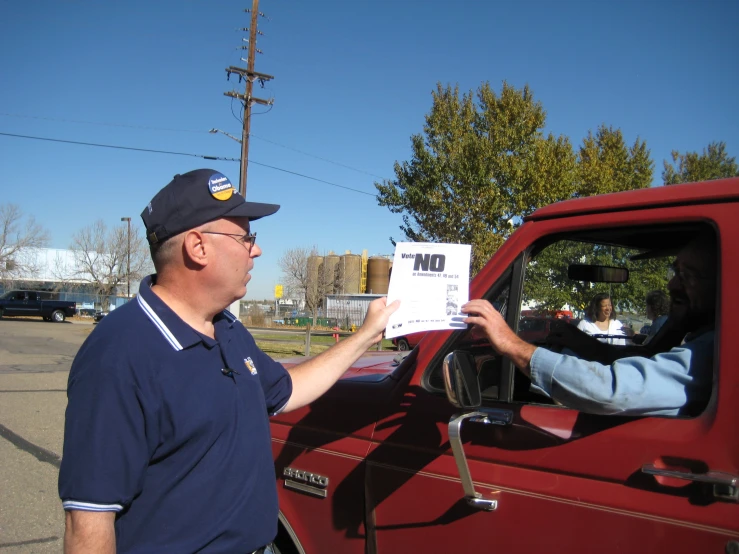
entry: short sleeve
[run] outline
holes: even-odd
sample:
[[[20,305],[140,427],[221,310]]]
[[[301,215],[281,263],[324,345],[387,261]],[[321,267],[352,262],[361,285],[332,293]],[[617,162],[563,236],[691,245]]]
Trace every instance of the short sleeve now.
[[[68,381],[68,403],[65,420],[63,455],[59,477],[59,492],[65,510],[122,511],[142,489],[145,471],[152,451],[158,440],[150,398],[146,384],[137,380],[123,344],[110,343],[101,337],[96,340],[93,334],[80,351],[73,364]]]

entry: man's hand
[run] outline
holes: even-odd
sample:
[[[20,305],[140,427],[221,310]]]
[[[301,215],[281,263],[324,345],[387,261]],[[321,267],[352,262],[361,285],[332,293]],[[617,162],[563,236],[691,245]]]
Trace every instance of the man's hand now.
[[[375,344],[381,340],[391,314],[399,308],[400,300],[396,300],[388,305],[386,297],[374,299],[369,305],[364,322],[357,332],[362,334],[367,337],[371,344]]]
[[[509,357],[517,367],[527,375],[530,373],[529,364],[532,355],[536,347],[520,339],[510,328],[497,310],[487,300],[477,299],[464,304],[460,311],[470,315],[464,319],[465,323],[477,325],[485,332],[494,350],[500,354]]]

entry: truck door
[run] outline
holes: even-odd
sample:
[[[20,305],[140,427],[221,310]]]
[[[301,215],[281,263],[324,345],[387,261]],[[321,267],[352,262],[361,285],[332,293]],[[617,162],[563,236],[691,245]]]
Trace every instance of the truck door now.
[[[36,316],[42,315],[42,302],[40,293],[30,291],[27,293],[26,314]]]
[[[416,372],[405,389],[380,418],[374,434],[366,472],[367,535],[370,552],[489,552],[524,553],[547,551],[575,553],[724,552],[739,547],[739,444],[734,433],[739,416],[736,369],[739,342],[718,318],[714,368],[714,389],[700,411],[689,416],[631,417],[593,415],[568,408],[529,390],[527,379],[470,332],[434,333],[439,338],[421,344]],[[484,269],[471,286],[471,298],[484,296],[498,308],[515,331],[521,309],[533,299],[524,296],[535,284],[525,281],[543,275],[552,277],[555,267],[537,272],[531,262],[547,245],[576,236],[572,229],[589,230],[577,239],[608,246],[597,250],[624,259],[618,248],[653,252],[655,258],[645,257],[639,267],[653,267],[648,278],[633,267],[631,284],[647,290],[667,283],[658,279],[658,251],[671,252],[701,224],[718,229],[722,275],[739,268],[739,253],[731,245],[739,231],[732,204],[642,210],[629,215],[629,227],[624,227],[624,213],[591,215],[526,224],[516,245],[527,244],[526,250],[503,247],[494,259],[502,267]],[[479,496],[476,508],[464,497],[464,474],[454,456],[449,421],[459,415],[444,398],[441,367],[445,354],[458,349],[473,354],[482,390],[483,407],[490,415],[488,424],[468,419],[461,424],[461,445],[471,480],[467,484]],[[739,305],[736,288],[718,272],[719,316],[730,317]]]
[[[15,291],[8,300],[4,310],[7,315],[13,315],[17,316],[22,315],[27,315],[29,310],[28,305],[28,293],[25,291]]]

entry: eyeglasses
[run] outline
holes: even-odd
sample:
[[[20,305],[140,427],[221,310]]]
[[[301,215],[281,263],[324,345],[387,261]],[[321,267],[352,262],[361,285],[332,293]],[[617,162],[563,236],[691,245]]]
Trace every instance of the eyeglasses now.
[[[686,268],[682,268],[676,263],[674,263],[668,268],[667,275],[669,281],[674,277],[676,277],[684,284],[693,285],[700,281],[707,281],[711,279],[711,277],[707,277],[696,271]]]
[[[255,233],[252,234],[248,233],[242,235],[240,234],[225,233],[221,232],[217,232],[201,231],[205,234],[209,234],[229,236],[241,244],[245,247],[250,250],[254,245],[256,241],[257,234]]]

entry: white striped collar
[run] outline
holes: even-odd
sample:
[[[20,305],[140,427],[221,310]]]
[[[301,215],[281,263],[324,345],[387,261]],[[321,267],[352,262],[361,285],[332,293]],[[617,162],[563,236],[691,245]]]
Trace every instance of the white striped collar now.
[[[175,350],[179,351],[183,349],[183,347],[174,335],[154,311],[144,299],[142,295],[138,294],[137,299],[139,305],[147,316],[154,324],[163,336]]]
[[[203,336],[186,323],[150,289],[155,282],[155,275],[151,275],[142,280],[138,294],[136,298],[139,306],[165,339],[175,351],[180,351],[203,340],[207,344],[212,344],[214,340]],[[223,311],[215,317],[214,323],[225,320],[228,326],[232,327],[234,323],[238,321],[237,317],[227,310]]]

